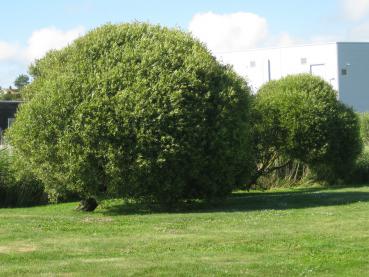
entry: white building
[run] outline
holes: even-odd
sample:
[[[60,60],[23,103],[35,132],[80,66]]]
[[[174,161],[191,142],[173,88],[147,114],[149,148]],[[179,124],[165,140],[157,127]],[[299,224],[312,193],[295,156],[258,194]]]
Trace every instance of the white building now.
[[[305,73],[309,73],[320,76],[332,85],[338,92],[338,96],[340,100],[352,107],[357,111],[369,111],[369,43],[355,42],[336,42],[332,43],[276,48],[270,48],[249,50],[244,52],[220,53],[217,54],[221,61],[233,65],[237,72],[248,79],[250,85],[255,93],[261,85],[270,80],[280,78],[292,74]]]

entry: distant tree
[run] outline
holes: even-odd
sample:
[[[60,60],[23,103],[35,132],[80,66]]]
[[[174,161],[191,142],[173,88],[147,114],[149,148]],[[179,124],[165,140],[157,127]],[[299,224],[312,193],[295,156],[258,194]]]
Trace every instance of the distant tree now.
[[[18,76],[14,82],[14,85],[19,89],[21,89],[28,84],[29,84],[30,80],[29,76],[25,74],[22,74]]]

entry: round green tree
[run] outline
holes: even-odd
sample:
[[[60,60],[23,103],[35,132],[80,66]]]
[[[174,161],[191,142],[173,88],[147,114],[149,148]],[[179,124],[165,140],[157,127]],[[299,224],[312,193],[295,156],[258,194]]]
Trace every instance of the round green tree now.
[[[14,84],[17,88],[17,89],[21,90],[24,87],[29,84],[30,80],[29,81],[29,76],[25,74],[22,74],[20,75],[15,79]]]
[[[357,116],[352,109],[339,102],[332,86],[320,78],[307,74],[288,76],[279,80],[270,82],[261,87],[255,98],[255,138],[257,149],[258,168],[256,177],[288,164],[293,160],[297,160],[307,164],[320,179],[325,179],[329,181],[342,177],[349,172],[361,150],[361,144],[359,134],[359,124]]]
[[[201,43],[182,31],[139,23],[116,25],[109,24],[94,30],[62,50],[49,52],[43,59],[37,61],[30,69],[34,81],[24,91],[29,101],[20,107],[17,118],[8,135],[15,152],[44,184],[50,195],[73,191],[85,197],[93,196],[102,193],[138,199],[157,201],[161,203],[171,203],[184,199],[221,197],[226,195],[248,176],[251,165],[250,128],[250,91],[245,81],[236,75],[232,69],[219,63]]]

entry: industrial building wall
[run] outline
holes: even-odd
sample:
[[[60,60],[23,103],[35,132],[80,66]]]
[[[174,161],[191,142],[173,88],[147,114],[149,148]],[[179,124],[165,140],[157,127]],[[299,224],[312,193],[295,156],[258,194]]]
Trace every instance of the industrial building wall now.
[[[340,76],[339,81],[339,97],[341,101],[353,107],[357,111],[369,111],[369,43],[338,43],[338,67]]]
[[[255,93],[261,85],[272,79],[277,79],[291,74],[306,73],[312,73],[321,77],[331,84],[337,91],[338,87],[338,75],[337,52],[337,43],[328,43],[328,44],[275,48],[250,50],[245,52],[223,53],[216,54],[221,62],[233,65],[235,70],[242,76],[246,77]]]

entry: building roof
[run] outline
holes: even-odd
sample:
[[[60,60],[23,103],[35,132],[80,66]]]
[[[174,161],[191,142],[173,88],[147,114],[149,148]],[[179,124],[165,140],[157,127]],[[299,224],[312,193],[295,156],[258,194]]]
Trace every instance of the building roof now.
[[[355,42],[341,41],[338,41],[334,42],[326,42],[314,43],[300,44],[281,46],[262,47],[258,48],[251,48],[242,50],[230,51],[221,51],[213,53],[215,54],[226,54],[239,53],[255,51],[266,50],[280,49],[291,48],[305,47],[312,46],[328,45],[333,44],[368,44],[369,46],[369,42]]]
[[[21,100],[0,100],[0,103],[19,103],[17,104],[22,103],[26,101]]]

